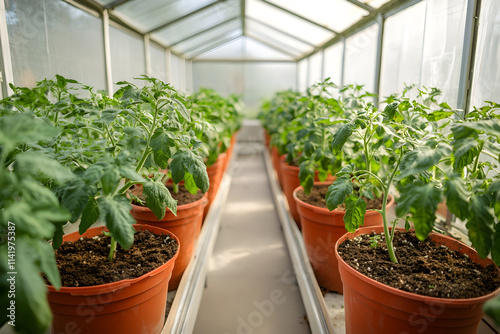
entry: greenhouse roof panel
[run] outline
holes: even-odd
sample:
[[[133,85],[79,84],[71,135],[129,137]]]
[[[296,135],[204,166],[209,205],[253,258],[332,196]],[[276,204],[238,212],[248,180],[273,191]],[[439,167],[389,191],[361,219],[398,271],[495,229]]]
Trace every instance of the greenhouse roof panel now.
[[[175,44],[188,37],[202,32],[230,19],[234,18],[240,14],[240,1],[236,0],[227,0],[225,1],[218,1],[213,5],[206,9],[189,16],[172,24],[167,25],[160,30],[154,32],[152,36],[167,45]]]
[[[131,0],[117,7],[115,11],[119,16],[135,23],[138,28],[144,31],[148,31],[169,22],[184,16],[189,13],[204,7],[216,1],[214,0],[171,0],[167,1],[163,0]]]
[[[335,31],[339,32],[344,30],[369,13],[368,11],[346,0],[310,0],[306,1],[300,0],[273,0],[268,2],[270,2],[291,12],[318,23]],[[369,2],[368,0],[364,2]]]
[[[275,60],[283,60],[288,61],[293,60],[293,58],[274,49],[255,40],[250,37],[242,36],[242,37],[220,46],[197,57],[196,59],[201,60],[225,59],[244,60],[252,59]]]

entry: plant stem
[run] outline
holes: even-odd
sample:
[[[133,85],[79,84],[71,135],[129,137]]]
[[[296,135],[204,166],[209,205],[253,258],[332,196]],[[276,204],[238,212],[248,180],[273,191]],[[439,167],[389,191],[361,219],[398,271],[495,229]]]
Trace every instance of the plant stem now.
[[[384,193],[381,211],[381,213],[383,220],[384,233],[386,237],[386,242],[390,258],[393,263],[398,263],[398,261],[394,251],[393,242],[393,238],[389,231],[387,220],[387,200],[390,188],[391,185],[399,166],[402,159],[403,154],[401,150],[401,153],[397,163],[389,179],[386,187]]]
[[[116,251],[117,243],[114,237],[111,236],[111,242],[110,251],[108,257],[109,261],[111,261],[113,260],[115,251]]]
[[[478,153],[474,162],[472,173],[474,173],[478,170],[477,169],[479,162],[480,155],[481,155],[484,144],[482,141],[478,148]]]
[[[177,194],[178,192],[179,194],[179,185],[175,183],[173,183],[173,192]]]

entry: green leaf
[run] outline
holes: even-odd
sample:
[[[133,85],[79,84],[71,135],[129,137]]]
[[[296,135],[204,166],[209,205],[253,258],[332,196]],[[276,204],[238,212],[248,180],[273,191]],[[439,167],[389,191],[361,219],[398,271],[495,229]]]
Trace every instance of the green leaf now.
[[[74,175],[57,161],[42,153],[38,152],[25,152],[17,155],[15,169],[20,172],[29,175],[33,175],[35,178],[52,179],[59,183],[61,183],[74,178]]]
[[[352,194],[345,199],[346,205],[346,211],[344,217],[344,221],[346,230],[351,233],[355,231],[358,227],[364,224],[364,219],[366,211],[366,207],[367,203],[361,198],[356,197],[356,196]]]
[[[500,295],[492,299],[487,301],[484,305],[483,307],[483,311],[494,319],[497,325],[500,325]]]
[[[352,123],[348,123],[341,126],[338,131],[334,134],[332,142],[332,149],[335,153],[341,151],[344,145],[345,144],[352,133]]]
[[[462,177],[457,173],[455,173],[446,177],[444,183],[444,194],[446,198],[446,204],[449,210],[459,218],[464,221],[467,218],[469,210],[469,200],[470,193],[465,187],[464,181]]]
[[[81,220],[79,226],[79,233],[82,234],[86,232],[88,228],[89,228],[96,222],[100,215],[99,207],[97,201],[94,197],[90,197],[85,207],[82,212]]]
[[[37,210],[24,201],[20,201],[14,203],[8,207],[3,209],[3,218],[7,221],[13,222],[16,226],[17,233],[24,233],[34,237],[49,239],[52,238],[55,228],[51,222],[44,219],[38,219],[37,214]]]
[[[191,151],[187,150],[184,154],[183,158],[183,162],[185,169],[188,172],[193,175],[194,180],[198,188],[204,193],[208,191],[209,185],[209,181],[206,166],[203,162],[203,160],[200,156],[196,155]]]
[[[344,203],[346,197],[353,192],[353,186],[350,178],[342,177],[338,177],[329,187],[326,196],[327,208],[331,211],[337,208],[340,204]]]
[[[150,181],[145,183],[144,184],[143,193],[146,197],[146,203],[147,207],[151,209],[155,215],[159,220],[163,218],[166,212],[167,207],[175,216],[177,213],[177,200],[174,200],[169,191],[164,184],[160,181]]]
[[[99,162],[93,165],[92,165],[86,169],[82,176],[83,180],[90,184],[96,184],[102,178],[105,173],[107,169],[107,166],[103,163]]]
[[[181,116],[186,120],[189,122],[191,122],[191,120],[190,113],[182,102],[176,99],[172,99],[174,106],[175,104],[176,109]]]
[[[422,146],[406,154],[401,161],[400,167],[399,167],[401,174],[397,175],[400,180],[408,176],[417,174],[428,170],[439,162],[439,161],[443,156],[443,151],[439,149],[433,149],[427,146]]]
[[[28,143],[29,144],[38,142],[48,140],[56,136],[60,131],[46,123],[45,121],[35,118],[31,115],[18,113],[20,114],[6,115],[0,117],[0,144],[6,152],[9,152],[16,147],[22,144]]]
[[[419,181],[420,182],[413,183],[400,190],[401,195],[397,202],[396,212],[397,216],[402,216],[411,212],[417,237],[423,241],[432,230],[436,218],[435,213],[437,206],[441,198],[441,190],[433,183],[426,183]]]
[[[168,163],[171,155],[170,147],[175,147],[175,141],[168,132],[167,132],[162,128],[158,128],[155,132],[151,139],[150,145],[153,150],[154,159],[156,163],[159,167],[164,169],[168,167]]]
[[[400,122],[403,120],[403,116],[401,115],[400,110],[407,109],[408,109],[407,105],[409,101],[403,101],[401,104],[401,109],[399,108],[400,104],[398,102],[394,102],[387,105],[384,110],[382,114],[383,115],[385,120],[391,121]]]
[[[187,190],[192,194],[196,194],[198,192],[198,188],[194,180],[193,176],[189,173],[185,173],[184,180],[184,185]]]
[[[135,170],[135,169],[128,166],[120,166],[119,170],[120,174],[121,175],[125,177],[134,182],[142,182],[140,183],[146,182],[146,179],[138,173]]]
[[[102,185],[103,190],[106,195],[114,193],[120,182],[121,178],[119,174],[119,170],[110,166],[110,168],[106,171],[105,172],[101,179]]]
[[[128,198],[124,195],[119,195],[115,196],[106,196],[98,198],[98,204],[101,220],[105,222],[112,235],[121,246],[125,249],[130,248],[133,243],[135,230],[132,225],[135,224],[135,219],[131,216],[130,211],[132,207]]]
[[[500,263],[500,226],[497,224],[495,227],[495,232],[493,238],[493,244],[491,252],[491,256],[496,265],[497,263],[497,267]]]
[[[472,163],[475,157],[478,153],[477,148],[478,142],[473,138],[462,138],[464,139],[457,140],[453,142],[453,166],[456,171],[460,171],[466,166]]]
[[[466,226],[468,230],[469,239],[471,240],[472,244],[482,258],[485,258],[490,253],[492,246],[494,232],[492,226],[494,222],[494,218],[489,209],[489,202],[485,196],[473,194],[470,199],[470,211]]]
[[[89,199],[89,187],[83,181],[79,179],[75,179],[56,189],[55,191],[60,200],[61,205],[67,209],[71,215],[70,222],[76,222],[79,218]]]
[[[45,273],[48,279],[55,288],[58,289],[61,287],[61,281],[56,261],[54,252],[52,248],[48,242],[40,241],[33,245],[33,249],[40,259],[41,270]]]
[[[454,112],[452,111],[437,110],[423,116],[427,117],[425,118],[431,122],[433,122],[440,121],[440,120],[448,118],[454,114]]]

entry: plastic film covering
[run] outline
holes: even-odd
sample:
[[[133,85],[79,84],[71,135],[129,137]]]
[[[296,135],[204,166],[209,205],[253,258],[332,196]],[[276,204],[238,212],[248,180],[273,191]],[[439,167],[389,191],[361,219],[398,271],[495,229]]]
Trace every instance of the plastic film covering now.
[[[309,58],[309,70],[310,72],[308,85],[310,86],[321,81],[322,81],[322,62],[323,56],[322,52],[318,52]]]
[[[303,60],[299,62],[298,62],[297,66],[298,78],[298,90],[301,92],[305,92],[308,86],[308,77],[307,79],[308,73],[308,64],[309,60],[307,58]]]
[[[325,49],[324,55],[325,59],[324,64],[325,68],[324,69],[324,77],[327,78],[329,77],[333,83],[340,87],[342,83],[342,59],[344,44],[343,42],[339,42],[332,46]]]
[[[150,46],[151,68],[151,76],[158,78],[163,81],[166,81],[166,60],[165,53],[164,49],[159,46],[157,46],[151,42]]]
[[[195,50],[198,48],[202,48],[206,47],[209,43],[216,43],[232,35],[233,37],[234,31],[241,31],[241,20],[238,19],[234,19],[221,25],[209,30],[204,31],[193,37],[186,40],[186,41],[179,43],[176,47],[177,50],[184,53],[190,50]]]

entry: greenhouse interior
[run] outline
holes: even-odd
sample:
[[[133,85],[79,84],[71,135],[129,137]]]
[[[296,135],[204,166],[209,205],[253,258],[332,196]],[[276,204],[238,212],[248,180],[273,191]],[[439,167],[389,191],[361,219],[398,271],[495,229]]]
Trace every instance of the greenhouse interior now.
[[[1,0],[0,5],[0,254],[1,334],[30,333],[194,333],[198,334],[311,333],[359,334],[378,333],[499,334],[500,328],[500,0]]]

